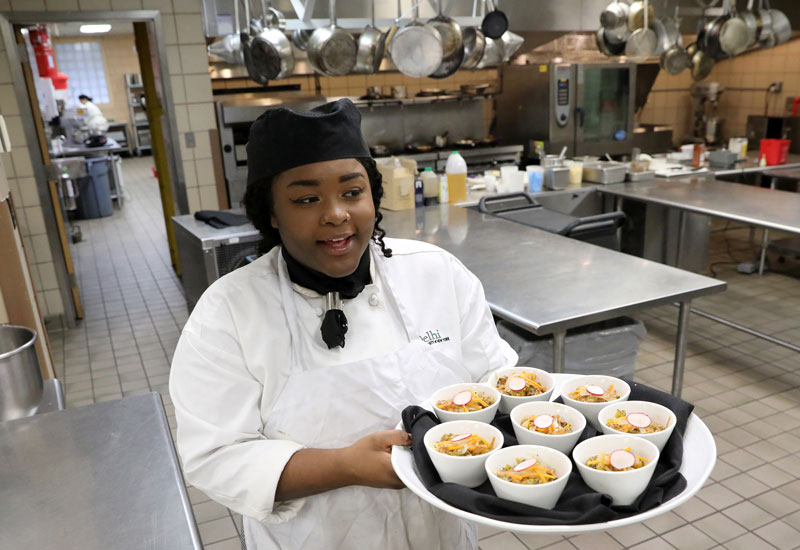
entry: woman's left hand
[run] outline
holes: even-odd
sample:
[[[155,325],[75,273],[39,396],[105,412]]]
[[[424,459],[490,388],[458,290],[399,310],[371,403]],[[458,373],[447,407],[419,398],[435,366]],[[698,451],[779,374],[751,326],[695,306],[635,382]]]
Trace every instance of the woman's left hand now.
[[[411,444],[411,436],[403,430],[389,430],[376,432],[364,437],[349,447],[342,450],[343,467],[353,476],[352,484],[378,488],[401,489],[405,487],[394,471],[391,462],[391,456],[392,446],[397,445],[406,446]]]

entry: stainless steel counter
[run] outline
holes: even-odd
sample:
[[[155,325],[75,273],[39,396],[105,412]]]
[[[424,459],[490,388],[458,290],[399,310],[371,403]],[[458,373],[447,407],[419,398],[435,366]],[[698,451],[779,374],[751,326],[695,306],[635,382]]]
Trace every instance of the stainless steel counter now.
[[[46,549],[55,548],[89,550],[201,549],[202,545],[182,478],[160,397],[154,393],[0,423],[0,549]]]
[[[389,236],[422,240],[444,248],[461,260],[483,283],[488,303],[495,314],[538,335],[554,334],[554,371],[563,372],[564,338],[567,329],[639,311],[645,308],[665,303],[681,302],[681,306],[673,381],[673,393],[679,395],[681,390],[689,305],[693,298],[722,291],[727,287],[725,282],[563,237],[463,208],[441,205],[415,211],[385,212],[382,224]]]
[[[793,193],[756,187],[704,178],[681,178],[668,180],[659,179],[651,182],[615,184],[597,188],[600,192],[622,198],[658,204],[683,210],[737,221],[766,228],[782,230],[795,233],[800,232],[800,195]]]
[[[112,138],[107,138],[107,144],[101,147],[72,147],[64,146],[62,151],[58,153],[51,151],[49,152],[50,156],[54,158],[76,156],[93,156],[128,151],[129,149],[122,147]]]

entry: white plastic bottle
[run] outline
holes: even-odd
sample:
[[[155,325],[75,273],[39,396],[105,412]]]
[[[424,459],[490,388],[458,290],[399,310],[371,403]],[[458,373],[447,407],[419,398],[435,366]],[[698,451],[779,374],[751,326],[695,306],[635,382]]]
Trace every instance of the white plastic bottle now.
[[[438,197],[440,189],[439,178],[434,171],[430,167],[426,167],[424,171],[421,173],[421,177],[423,184],[423,193],[425,204],[434,204]]]
[[[454,203],[458,203],[465,202],[467,197],[466,189],[467,167],[466,161],[457,151],[453,151],[448,158],[445,171],[447,176],[448,188],[449,202]]]

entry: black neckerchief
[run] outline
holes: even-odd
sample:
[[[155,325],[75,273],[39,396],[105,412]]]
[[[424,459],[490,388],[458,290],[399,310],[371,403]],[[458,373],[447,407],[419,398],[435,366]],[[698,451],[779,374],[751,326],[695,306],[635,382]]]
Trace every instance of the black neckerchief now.
[[[353,299],[361,292],[366,285],[371,283],[370,266],[370,254],[369,249],[365,250],[355,271],[350,275],[339,278],[331,277],[307,267],[296,260],[282,246],[282,254],[287,266],[289,277],[292,282],[300,286],[314,291],[326,297],[326,309],[321,328],[322,337],[329,349],[339,346],[343,348],[345,344],[345,335],[348,329],[347,320],[342,308],[342,299]]]

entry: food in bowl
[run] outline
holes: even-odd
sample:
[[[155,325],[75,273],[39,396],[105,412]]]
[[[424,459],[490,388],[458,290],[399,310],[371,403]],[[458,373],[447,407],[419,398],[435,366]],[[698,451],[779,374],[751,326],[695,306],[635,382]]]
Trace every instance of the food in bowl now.
[[[567,396],[574,400],[589,403],[606,403],[620,398],[612,383],[607,389],[599,385],[593,384],[588,384],[579,386]]]
[[[520,422],[521,426],[529,430],[548,435],[561,435],[571,433],[573,430],[572,425],[558,415],[540,414],[542,415],[532,415],[524,417]]]
[[[482,437],[476,434],[456,434],[448,433],[443,435],[439,441],[434,443],[434,447],[438,452],[452,456],[476,456],[488,453],[494,448],[495,438],[488,442]]]
[[[667,425],[662,425],[654,422],[648,414],[641,412],[636,412],[628,414],[622,409],[618,409],[614,417],[610,418],[605,422],[607,426],[621,432],[632,434],[647,434],[659,432],[668,428],[670,418],[667,419]]]
[[[635,470],[643,467],[647,465],[649,461],[631,451],[631,447],[625,447],[627,448],[614,450],[609,453],[602,453],[591,457],[586,460],[585,465],[596,470],[614,472]]]
[[[531,371],[525,371],[499,377],[496,384],[496,388],[503,394],[518,397],[523,397],[539,395],[547,391],[547,387],[537,380],[537,374]]]
[[[482,410],[494,404],[495,400],[491,397],[482,392],[478,392],[468,389],[466,389],[455,394],[451,399],[441,400],[437,401],[436,406],[441,409],[448,412],[472,412]]]
[[[524,485],[540,485],[554,481],[557,477],[555,471],[536,458],[517,458],[515,466],[508,464],[494,472],[501,480]]]

